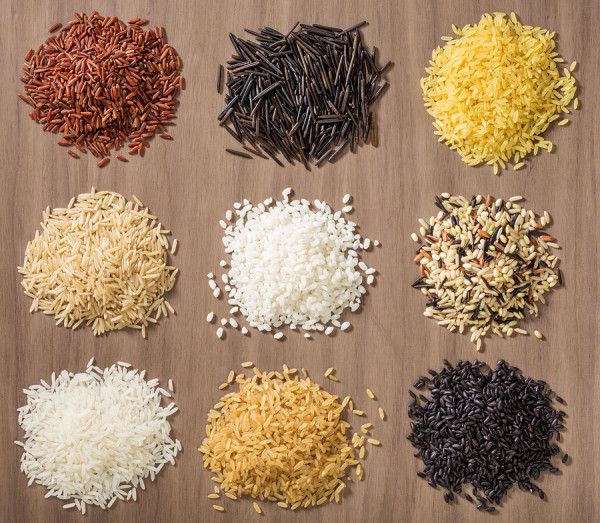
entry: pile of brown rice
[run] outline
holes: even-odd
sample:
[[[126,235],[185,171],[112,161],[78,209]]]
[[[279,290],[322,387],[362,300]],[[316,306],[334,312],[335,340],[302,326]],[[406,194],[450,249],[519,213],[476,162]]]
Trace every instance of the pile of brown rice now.
[[[351,426],[340,416],[350,398],[340,403],[337,396],[328,393],[310,379],[303,368],[305,378],[293,377],[297,370],[284,367],[284,374],[277,372],[263,373],[256,368],[251,378],[231,372],[227,383],[238,382],[239,392],[231,392],[222,398],[209,413],[205,439],[199,449],[204,455],[205,466],[215,475],[214,479],[229,498],[235,499],[244,495],[277,502],[279,506],[293,509],[323,504],[327,500],[339,502],[340,494],[346,486],[345,479],[351,467],[356,466],[356,473],[362,478],[361,464],[355,459],[353,446],[346,436],[346,429]],[[217,505],[214,510],[224,509]],[[217,498],[215,493],[208,497]]]
[[[26,295],[32,299],[31,312],[39,310],[56,318],[58,323],[74,330],[84,322],[91,327],[95,335],[128,327],[140,329],[145,338],[148,323],[156,323],[160,316],[175,312],[163,295],[174,286],[178,270],[167,264],[168,240],[166,235],[171,231],[163,229],[155,216],[134,196],[135,202],[128,202],[122,195],[107,191],[97,192],[92,188],[91,192],[72,199],[67,208],[47,209],[43,215],[42,232],[37,231],[35,237],[27,246],[23,266],[18,268],[23,277],[22,284]],[[171,251],[175,251],[178,240],[174,240]]]
[[[460,29],[452,26],[457,37],[442,37],[446,44],[433,51],[426,77],[420,81],[427,111],[435,118],[434,124],[439,140],[458,152],[466,164],[473,166],[484,162],[494,167],[495,175],[510,161],[514,162],[514,170],[523,167],[522,160],[530,153],[537,154],[541,149],[552,150],[552,143],[542,136],[550,124],[569,112],[568,106],[575,98],[574,109],[578,107],[575,79],[570,75],[576,66],[575,61],[561,73],[558,66],[564,61],[555,51],[554,34],[545,29],[522,25],[512,12],[509,18],[503,13],[483,14],[478,24]],[[557,125],[565,125],[569,120],[563,119]]]

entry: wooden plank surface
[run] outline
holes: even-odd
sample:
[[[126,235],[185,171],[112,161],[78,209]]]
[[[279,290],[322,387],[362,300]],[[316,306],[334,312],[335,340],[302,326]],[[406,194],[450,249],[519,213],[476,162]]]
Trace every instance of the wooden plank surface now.
[[[419,468],[405,435],[410,428],[406,412],[409,385],[429,368],[441,368],[441,359],[472,359],[477,356],[466,336],[451,334],[423,317],[423,297],[408,286],[414,277],[412,233],[418,217],[432,216],[434,193],[524,195],[530,208],[549,211],[555,219],[551,230],[563,248],[560,254],[567,285],[551,294],[540,318],[526,325],[546,334],[544,343],[529,337],[489,340],[482,359],[492,364],[502,357],[534,378],[544,379],[567,400],[567,424],[563,446],[573,459],[557,476],[544,475],[539,482],[547,495],[545,502],[513,488],[494,518],[498,521],[599,521],[600,452],[595,431],[599,420],[598,232],[600,137],[597,113],[600,37],[595,23],[600,17],[598,1],[402,1],[310,0],[305,2],[152,0],[35,2],[31,0],[2,0],[3,14],[0,24],[0,120],[4,126],[0,152],[0,233],[4,250],[0,266],[0,391],[4,405],[0,435],[0,520],[8,522],[81,521],[79,513],[63,510],[58,499],[47,500],[41,487],[26,488],[27,479],[19,470],[20,449],[11,443],[21,436],[15,410],[26,401],[22,389],[62,369],[80,371],[93,354],[102,366],[124,359],[162,380],[174,379],[180,412],[172,421],[174,433],[183,442],[184,452],[134,503],[117,503],[108,513],[92,508],[86,521],[272,521],[463,522],[487,519],[461,498],[456,506],[447,507],[441,495],[415,476]],[[364,19],[371,23],[362,31],[367,43],[379,47],[381,59],[396,62],[389,75],[391,87],[378,105],[379,148],[367,147],[311,174],[299,166],[282,169],[270,161],[237,159],[223,152],[233,141],[215,122],[223,100],[215,91],[216,68],[232,54],[227,33],[268,25],[284,31],[298,20],[346,27]],[[331,392],[356,397],[374,423],[383,447],[367,453],[365,481],[351,484],[341,505],[328,504],[318,509],[289,513],[263,501],[264,517],[254,513],[250,501],[226,502],[226,514],[214,513],[206,496],[214,487],[196,449],[203,439],[207,411],[220,397],[217,387],[243,360],[252,360],[263,369],[279,369],[283,363],[304,368]],[[288,185],[301,197],[323,199],[340,209],[343,194],[352,193],[356,207],[353,217],[364,235],[381,240],[383,246],[364,256],[381,273],[360,314],[349,315],[354,329],[330,338],[321,335],[309,343],[291,332],[283,343],[253,331],[249,339],[231,330],[223,342],[203,319],[210,310],[226,315],[226,303],[213,299],[205,279],[222,257],[218,219],[241,197],[256,201],[278,194]],[[75,162],[56,144],[58,137],[45,133],[27,117],[28,109],[14,94],[22,89],[18,77],[25,53],[45,41],[47,29],[58,21],[69,21],[75,11],[94,11],[126,19],[142,17],[166,28],[168,39],[183,59],[186,81],[172,142],[154,139],[145,157],[123,165],[114,159],[105,169],[98,169],[90,154]],[[431,120],[422,106],[419,82],[432,50],[452,26],[477,22],[482,12],[513,8],[523,22],[556,30],[559,51],[567,62],[577,59],[581,106],[568,127],[550,132],[556,151],[528,160],[524,170],[494,178],[489,169],[466,168],[457,155],[435,140]],[[46,207],[65,206],[71,197],[93,186],[130,196],[135,192],[181,240],[175,262],[182,272],[170,299],[178,314],[150,330],[147,342],[134,332],[119,332],[95,339],[88,328],[70,332],[41,314],[29,314],[30,300],[22,294],[16,269]],[[374,388],[390,419],[384,423],[376,419],[376,405],[363,394],[366,387]],[[342,383],[334,384],[319,376],[333,365]]]

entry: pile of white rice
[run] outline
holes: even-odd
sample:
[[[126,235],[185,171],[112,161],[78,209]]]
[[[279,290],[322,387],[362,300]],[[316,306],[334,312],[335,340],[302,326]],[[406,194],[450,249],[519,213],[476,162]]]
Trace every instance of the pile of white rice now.
[[[166,235],[171,232],[163,228],[157,218],[134,196],[134,202],[129,202],[119,194],[107,191],[97,192],[92,188],[91,192],[74,197],[66,208],[47,209],[44,213],[41,233],[37,230],[35,237],[27,246],[23,266],[18,268],[23,277],[22,284],[26,295],[32,299],[31,312],[42,310],[45,314],[54,315],[56,323],[74,329],[86,322],[96,335],[128,327],[140,329],[144,337],[149,323],[154,323],[163,315],[175,312],[164,296],[174,285],[178,270],[167,264],[169,243]],[[175,239],[170,253],[175,251],[177,243]]]
[[[117,500],[136,500],[138,488],[144,489],[147,478],[152,481],[167,462],[173,464],[182,444],[177,440],[173,441],[170,436],[171,428],[167,418],[178,410],[174,403],[161,407],[162,396],[171,397],[168,392],[160,388],[158,380],[144,380],[145,372],[131,369],[129,364],[121,362],[103,370],[93,364],[93,357],[85,373],[74,374],[64,370],[57,376],[53,373],[49,383],[44,381],[23,391],[27,397],[27,404],[19,409],[18,421],[25,433],[23,440],[14,442],[23,447],[21,469],[29,479],[28,486],[35,482],[49,489],[45,497],[54,496],[62,500],[70,500],[63,508],[75,507],[85,514],[87,504],[108,508]]]
[[[274,202],[272,197],[255,206],[247,200],[234,204],[234,210],[226,212],[227,221],[221,220],[221,225],[225,230],[223,241],[225,252],[231,256],[230,262],[221,261],[221,267],[231,267],[222,277],[232,314],[241,313],[246,317],[250,326],[268,332],[285,325],[294,329],[298,326],[307,331],[318,330],[330,334],[337,328],[348,329],[350,322],[339,322],[345,309],[356,312],[366,291],[365,284],[373,284],[375,270],[359,260],[359,252],[379,243],[362,238],[355,223],[346,219],[345,214],[353,209],[349,204],[340,211],[334,212],[327,203],[316,200],[312,203],[304,199],[289,201],[290,188],[283,191],[283,200]],[[215,297],[219,297],[220,289],[211,272],[209,282]],[[343,203],[348,204],[350,196],[346,195]],[[280,332],[274,335],[279,339],[284,335]],[[236,329],[237,320],[230,324]]]

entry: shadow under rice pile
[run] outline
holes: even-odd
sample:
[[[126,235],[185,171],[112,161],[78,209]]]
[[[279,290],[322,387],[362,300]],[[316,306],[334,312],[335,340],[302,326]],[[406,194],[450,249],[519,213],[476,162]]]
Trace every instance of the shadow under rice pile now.
[[[103,158],[97,165],[103,167],[108,160],[110,148],[118,149],[126,143],[130,154],[140,154],[148,145],[148,141],[157,131],[163,139],[172,139],[165,130],[175,116],[178,92],[183,86],[183,78],[179,74],[181,60],[173,48],[166,43],[163,28],[143,29],[148,20],[134,19],[127,24],[115,17],[104,17],[94,11],[89,17],[85,14],[78,14],[54,35],[50,36],[36,51],[30,50],[26,56],[21,80],[25,85],[25,95],[17,95],[32,107],[31,118],[43,125],[43,130],[64,135],[58,145],[73,146],[82,154],[89,150],[96,158]],[[68,153],[74,158],[80,158],[77,153],[69,148]],[[50,32],[57,30],[62,24],[55,24]],[[118,160],[127,161],[125,157],[118,155]]]
[[[49,383],[43,380],[23,391],[27,398],[27,404],[19,408],[18,422],[24,432],[23,441],[15,441],[22,449],[20,470],[29,478],[28,487],[35,483],[48,489],[45,497],[56,497],[67,502],[63,509],[76,508],[85,515],[87,505],[95,505],[107,510],[118,500],[136,500],[140,491],[145,490],[145,482],[154,480],[166,464],[174,464],[178,453],[182,448],[180,441],[171,439],[171,426],[167,419],[179,410],[172,401],[165,408],[161,404],[164,398],[171,398],[171,394],[160,387],[157,379],[145,380],[146,371],[133,370],[129,363],[120,362],[104,369],[94,365],[94,357],[89,362],[85,372],[75,374],[64,370],[57,375],[53,372]]]
[[[559,472],[550,461],[561,452],[558,446],[566,412],[554,408],[553,399],[563,405],[564,400],[554,394],[544,381],[524,377],[518,368],[509,366],[501,359],[494,370],[484,370],[486,363],[459,361],[455,367],[444,359],[444,367],[438,372],[429,369],[429,376],[421,376],[413,386],[418,389],[427,388],[428,397],[409,391],[411,398],[408,409],[411,431],[407,438],[417,450],[415,457],[423,461],[425,468],[417,474],[433,488],[442,487],[446,503],[455,502],[455,494],[465,491],[469,482],[473,488],[471,494],[464,492],[466,500],[476,505],[477,510],[492,512],[516,482],[520,489],[545,498],[544,492],[534,483],[544,471]],[[569,456],[564,453],[560,462],[567,463]]]
[[[428,220],[419,219],[421,240],[416,233],[411,234],[414,241],[424,241],[413,260],[419,267],[419,277],[412,283],[412,287],[420,290],[427,298],[425,316],[432,318],[450,331],[470,329],[472,342],[476,343],[477,351],[482,349],[482,338],[489,330],[501,337],[517,334],[528,335],[527,331],[518,326],[526,313],[538,316],[538,302],[545,303],[544,294],[562,282],[562,274],[557,265],[559,260],[549,249],[559,248],[554,237],[543,230],[549,225],[550,217],[546,211],[541,217],[520,205],[521,196],[512,197],[508,201],[477,195],[470,199],[445,193],[434,199],[440,212]]]
[[[426,109],[434,119],[435,134],[439,136],[439,140],[458,152],[466,164],[473,166],[483,163],[492,165],[495,174],[506,168],[508,162],[513,162],[515,171],[525,165],[523,161],[528,154],[537,154],[543,149],[552,151],[553,144],[542,136],[551,123],[560,119],[558,126],[568,125],[569,120],[564,118],[572,101],[574,110],[578,108],[575,79],[571,74],[577,64],[573,61],[569,67],[562,67],[563,60],[555,50],[555,34],[545,29],[522,25],[514,14],[495,13],[483,15],[479,23],[459,28],[452,26],[455,37],[442,37],[446,44],[433,50],[426,77],[420,80]]]
[[[302,369],[303,377],[298,377],[298,370],[283,365],[283,372],[262,372],[249,361],[241,365],[254,375],[248,376],[231,371],[226,382],[218,388],[223,389],[239,385],[239,390],[225,394],[209,413],[205,439],[198,450],[203,454],[204,465],[214,474],[215,492],[208,495],[210,499],[219,499],[222,491],[227,498],[236,499],[247,495],[256,499],[276,502],[279,507],[294,509],[320,505],[328,501],[339,502],[353,466],[359,480],[363,479],[364,471],[355,454],[355,448],[361,458],[365,457],[365,443],[379,447],[381,442],[368,436],[374,426],[363,422],[360,436],[357,432],[350,441],[346,434],[351,425],[341,417],[347,405],[359,417],[364,413],[355,409],[352,401],[348,396],[340,403],[338,397],[327,392],[309,378],[306,370]],[[224,511],[223,505],[213,505],[214,510]],[[329,369],[326,375],[331,376],[333,369]]]
[[[84,323],[92,328],[95,335],[128,327],[139,329],[145,338],[148,325],[175,311],[163,296],[173,287],[179,270],[167,264],[169,245],[167,237],[169,233],[136,197],[132,203],[117,193],[107,191],[97,192],[92,188],[92,192],[73,197],[66,208],[47,209],[43,214],[42,232],[36,231],[35,238],[27,244],[23,266],[17,269],[23,276],[22,284],[26,295],[32,299],[31,312],[41,310],[45,314],[54,316],[57,324],[74,330]],[[174,254],[178,242],[174,239],[170,253]]]
[[[318,200],[291,199],[292,188],[287,188],[282,193],[283,199],[275,202],[272,197],[255,205],[246,199],[236,202],[219,223],[224,230],[223,243],[228,260],[221,260],[220,265],[224,271],[218,279],[212,272],[208,274],[208,283],[215,299],[221,298],[221,280],[231,316],[243,315],[251,328],[272,334],[275,339],[282,340],[284,336],[282,329],[287,325],[291,331],[303,332],[306,339],[314,332],[322,332],[329,337],[339,330],[347,331],[352,325],[341,316],[350,312],[357,312],[363,303],[368,287],[374,285],[376,270],[358,258],[372,247],[380,246],[378,241],[362,237],[357,229],[357,224],[347,218],[353,210],[349,193],[342,198],[343,207],[335,213],[326,202]],[[227,324],[236,330],[240,324],[234,317],[222,318],[216,336],[223,338]],[[212,312],[206,317],[209,324],[216,318]],[[243,325],[242,334],[248,334],[247,328]]]
[[[367,22],[362,22],[345,30],[321,25],[296,24],[286,35],[267,26],[257,32],[246,29],[256,40],[246,40],[229,34],[235,53],[227,63],[225,106],[218,118],[224,128],[251,154],[270,158],[283,167],[279,154],[289,163],[300,162],[309,170],[312,159],[317,167],[325,162],[332,162],[348,147],[353,153],[361,142],[377,145],[376,125],[372,107],[389,85],[383,74],[392,66],[391,61],[379,67],[377,49],[368,50],[364,45],[360,29]],[[217,89],[221,93],[223,70],[219,65]],[[246,153],[228,149],[231,154],[248,157]]]

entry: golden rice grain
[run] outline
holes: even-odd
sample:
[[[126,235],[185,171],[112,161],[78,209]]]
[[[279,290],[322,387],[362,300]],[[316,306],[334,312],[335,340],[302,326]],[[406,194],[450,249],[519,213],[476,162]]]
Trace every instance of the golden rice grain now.
[[[258,504],[259,503],[253,502],[253,507],[255,511],[259,514],[262,514],[262,510]]]
[[[367,387],[366,392],[369,398],[374,399],[375,399],[375,396],[373,392],[368,388]]]
[[[255,375],[242,381],[237,392],[233,391],[223,396],[218,404],[220,408],[209,412],[205,439],[200,447],[205,465],[215,476],[225,493],[233,493],[238,497],[249,495],[256,498],[272,500],[290,506],[292,510],[322,503],[329,499],[337,502],[344,487],[349,467],[358,465],[353,448],[346,435],[349,424],[341,418],[343,408],[337,397],[326,392],[308,378],[296,376],[292,379],[287,373],[263,373],[256,369]],[[356,440],[364,444],[364,435]]]
[[[214,510],[222,512],[225,511],[225,508],[219,505],[213,504],[212,507]]]

